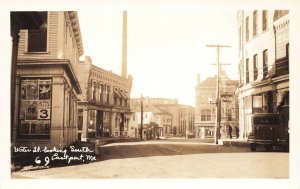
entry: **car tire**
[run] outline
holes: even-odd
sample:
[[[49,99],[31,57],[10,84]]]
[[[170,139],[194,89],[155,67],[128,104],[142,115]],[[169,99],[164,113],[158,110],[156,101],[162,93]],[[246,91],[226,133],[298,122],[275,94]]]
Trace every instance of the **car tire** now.
[[[250,143],[250,150],[252,151],[256,151],[256,144],[254,143]]]
[[[265,145],[265,150],[267,151],[271,151],[272,147],[272,145]]]

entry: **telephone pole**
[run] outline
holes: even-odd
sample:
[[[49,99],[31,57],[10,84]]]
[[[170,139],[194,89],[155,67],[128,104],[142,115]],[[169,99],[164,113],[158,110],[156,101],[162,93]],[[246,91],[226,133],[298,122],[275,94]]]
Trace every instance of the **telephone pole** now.
[[[215,144],[218,144],[218,140],[220,136],[220,131],[221,113],[221,107],[220,90],[220,77],[220,48],[228,48],[232,46],[224,45],[216,44],[218,45],[206,45],[206,47],[212,47],[217,48],[217,79],[216,84],[217,82],[216,93],[216,104],[217,112],[215,130]]]
[[[142,133],[143,135],[143,97],[141,93],[141,124],[139,132],[140,134],[140,139],[143,140]]]

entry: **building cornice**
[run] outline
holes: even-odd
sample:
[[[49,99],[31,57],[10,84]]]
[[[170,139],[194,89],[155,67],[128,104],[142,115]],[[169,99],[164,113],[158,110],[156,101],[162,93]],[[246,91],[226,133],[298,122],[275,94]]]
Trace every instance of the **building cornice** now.
[[[246,91],[257,88],[262,87],[274,85],[278,83],[283,82],[289,81],[289,74],[285,74],[285,75],[280,76],[268,79],[269,80],[265,80],[257,82],[250,83],[239,88],[239,91]]]
[[[273,23],[274,25],[275,30],[278,31],[288,27],[289,25],[289,14],[287,14],[281,17]]]
[[[78,18],[77,11],[67,11],[70,20],[74,35],[75,35],[76,42],[79,54],[79,56],[83,55],[84,52],[83,47],[81,34],[79,22]]]
[[[66,72],[69,77],[72,84],[72,85],[77,93],[77,94],[81,94],[82,92],[80,87],[79,82],[72,67],[71,66],[70,60],[66,59],[19,59],[18,62],[17,66],[20,67],[32,67],[36,66],[41,67],[58,66],[62,66],[65,68]]]

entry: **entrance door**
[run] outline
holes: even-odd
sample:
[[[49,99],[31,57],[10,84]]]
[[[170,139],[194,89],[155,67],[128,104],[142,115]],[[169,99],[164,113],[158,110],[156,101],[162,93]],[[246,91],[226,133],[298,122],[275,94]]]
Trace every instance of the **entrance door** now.
[[[96,123],[96,128],[97,136],[99,137],[103,137],[103,111],[101,111],[97,110]]]

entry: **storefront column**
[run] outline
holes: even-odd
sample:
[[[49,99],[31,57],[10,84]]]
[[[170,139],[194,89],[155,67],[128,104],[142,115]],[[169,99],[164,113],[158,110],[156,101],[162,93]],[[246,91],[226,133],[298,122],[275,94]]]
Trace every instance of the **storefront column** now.
[[[111,136],[115,136],[115,132],[116,118],[117,114],[116,116],[116,112],[111,112],[111,121],[110,130],[110,134]]]

